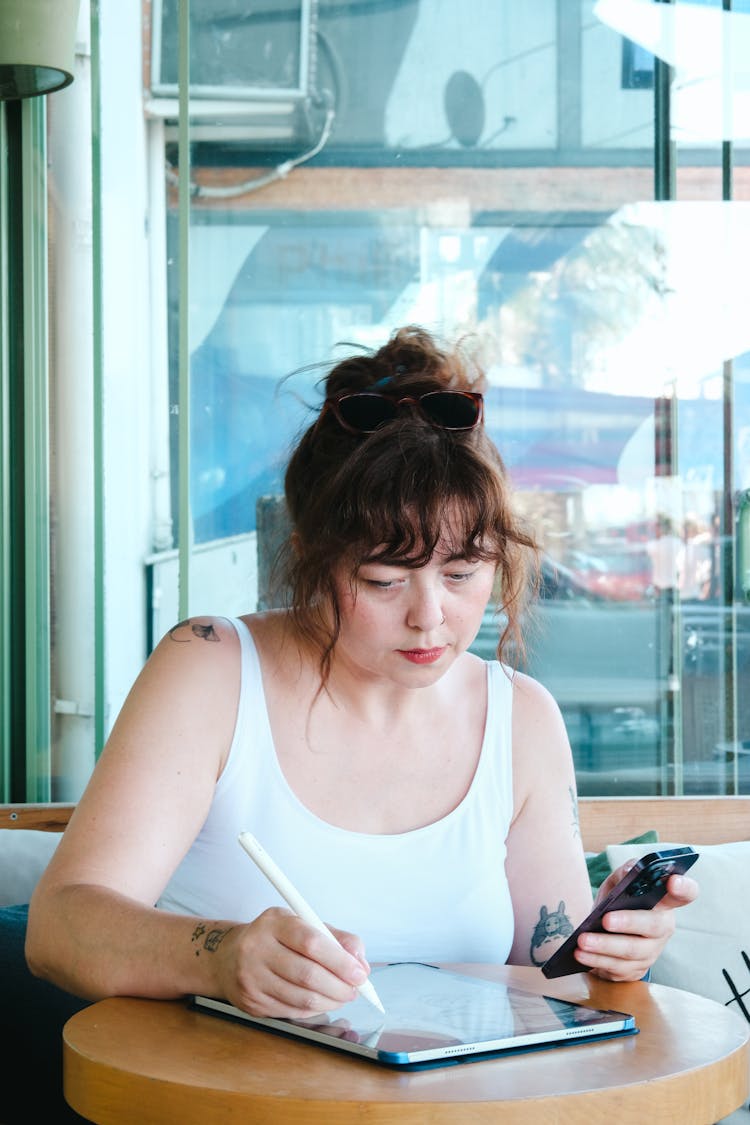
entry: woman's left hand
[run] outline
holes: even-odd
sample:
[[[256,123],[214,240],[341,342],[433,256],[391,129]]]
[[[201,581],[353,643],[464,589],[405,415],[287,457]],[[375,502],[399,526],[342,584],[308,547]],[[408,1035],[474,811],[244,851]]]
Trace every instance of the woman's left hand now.
[[[698,883],[688,875],[672,875],[667,882],[667,894],[650,910],[617,910],[604,914],[602,921],[605,932],[581,934],[578,940],[577,960],[581,961],[582,969],[589,968],[596,976],[613,981],[634,981],[642,979],[661,953],[675,930],[675,910],[692,902],[697,898],[699,891]],[[631,860],[616,869],[601,886],[596,901],[601,901],[632,867],[635,861]]]

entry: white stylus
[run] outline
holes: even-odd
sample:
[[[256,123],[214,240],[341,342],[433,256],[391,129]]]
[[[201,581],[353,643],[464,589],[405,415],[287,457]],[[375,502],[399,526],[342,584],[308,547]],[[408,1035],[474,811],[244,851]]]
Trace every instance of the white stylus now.
[[[315,913],[291,883],[287,877],[250,832],[242,832],[239,836],[239,843],[292,909],[301,919],[328,936],[339,945],[336,937],[320,918]],[[384,1014],[385,1010],[370,980],[366,980],[357,988],[360,994]]]

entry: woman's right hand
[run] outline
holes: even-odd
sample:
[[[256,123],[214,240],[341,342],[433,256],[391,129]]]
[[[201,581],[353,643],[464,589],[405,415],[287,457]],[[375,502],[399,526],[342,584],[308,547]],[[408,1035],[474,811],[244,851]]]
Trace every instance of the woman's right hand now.
[[[281,908],[269,908],[251,923],[232,927],[222,942],[220,978],[222,993],[229,1002],[253,1015],[282,1018],[304,1018],[338,1008],[357,997],[357,988],[369,975],[369,965],[365,958],[362,940],[352,933],[331,928],[336,941],[308,924],[291,911]]]

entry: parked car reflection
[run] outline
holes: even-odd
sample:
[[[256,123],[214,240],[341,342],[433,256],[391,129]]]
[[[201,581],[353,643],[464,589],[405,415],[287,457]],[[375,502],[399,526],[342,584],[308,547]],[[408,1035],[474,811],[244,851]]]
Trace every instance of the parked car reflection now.
[[[645,549],[640,546],[628,547],[607,553],[590,555],[580,551],[573,551],[566,557],[567,564],[585,589],[610,600],[623,601],[640,600],[653,594],[651,561]]]
[[[527,656],[521,667],[547,687],[560,705],[574,754],[580,793],[592,795],[750,792],[750,693],[738,693],[734,701],[725,696],[725,684],[745,681],[750,673],[750,604],[724,606],[715,601],[665,601],[652,596],[633,601],[610,599],[583,586],[575,572],[547,558],[543,560],[541,597],[529,613],[526,627]],[[488,611],[472,650],[487,660],[493,657],[503,619]]]

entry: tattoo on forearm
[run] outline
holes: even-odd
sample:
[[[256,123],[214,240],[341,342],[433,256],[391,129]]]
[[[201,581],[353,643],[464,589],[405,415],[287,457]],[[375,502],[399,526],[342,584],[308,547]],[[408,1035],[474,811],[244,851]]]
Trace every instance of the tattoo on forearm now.
[[[202,640],[219,643],[220,639],[212,624],[207,625],[192,623],[190,627],[192,634]],[[168,633],[169,638],[177,643],[189,643],[190,637],[178,637],[175,635],[177,631],[188,624],[187,620],[178,623],[171,628]]]
[[[577,797],[575,790],[571,785],[569,788],[569,792],[572,808],[574,838],[580,837],[580,830],[579,809]]]
[[[540,966],[551,956],[560,940],[570,935],[573,930],[573,926],[565,911],[565,903],[561,900],[556,910],[549,911],[545,905],[541,906],[539,921],[535,925],[531,940],[530,951],[531,963],[536,966]]]
[[[225,929],[214,928],[210,929],[202,922],[195,927],[190,941],[196,945],[195,955],[199,957],[202,949],[208,952],[215,952],[223,939],[230,931],[234,927],[229,927]]]

